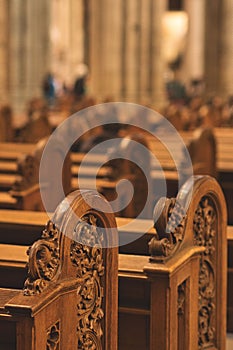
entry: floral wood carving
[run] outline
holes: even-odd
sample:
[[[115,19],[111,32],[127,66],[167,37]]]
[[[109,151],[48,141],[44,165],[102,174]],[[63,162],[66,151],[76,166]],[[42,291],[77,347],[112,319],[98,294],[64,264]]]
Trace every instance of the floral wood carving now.
[[[60,262],[60,232],[51,221],[48,221],[47,225],[42,234],[41,239],[35,242],[28,250],[27,254],[29,255],[28,270],[28,276],[25,282],[24,287],[24,295],[32,295],[41,293],[48,285],[50,281],[52,281],[56,274],[58,270]]]
[[[59,321],[58,321],[47,330],[47,341],[46,350],[59,350],[60,340],[60,325]]]
[[[71,250],[70,252],[72,264],[77,267],[77,275],[79,283],[79,286],[77,290],[77,307],[78,323],[77,327],[78,343],[78,349],[94,349],[98,350],[102,348],[101,338],[103,333],[101,324],[104,314],[102,307],[103,294],[102,277],[104,275],[103,256],[103,252],[101,247],[104,237],[99,220],[96,216],[91,214],[85,216],[76,226],[74,234],[74,239],[71,244]]]
[[[186,298],[185,294],[186,290],[185,291],[186,287],[186,281],[183,282],[183,283],[178,286],[178,294],[177,307],[177,311],[178,315],[183,315],[185,311],[185,296]]]
[[[216,308],[216,297],[214,267],[216,263],[215,238],[216,236],[216,211],[213,202],[207,197],[203,197],[195,213],[194,222],[194,243],[199,246],[204,246],[205,250],[201,257],[200,263],[199,282],[199,349],[202,349],[217,346],[213,343],[216,338],[215,312]]]
[[[20,180],[16,180],[12,188],[12,190],[17,191],[22,191],[27,189],[31,186],[38,183],[39,181],[39,163],[37,159],[32,155],[26,155],[25,157],[21,158],[18,162],[18,173],[20,177]]]
[[[157,262],[166,260],[166,258],[172,256],[177,249],[183,239],[185,219],[186,217],[184,209],[174,198],[166,199],[164,208],[159,218],[155,223],[154,226],[156,228],[157,236],[153,237],[149,243],[149,249],[151,256],[150,261],[153,261]]]

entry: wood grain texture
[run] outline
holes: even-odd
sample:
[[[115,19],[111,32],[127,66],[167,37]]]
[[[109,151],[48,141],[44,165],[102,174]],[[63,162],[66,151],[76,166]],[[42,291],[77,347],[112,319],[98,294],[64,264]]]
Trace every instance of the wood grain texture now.
[[[0,321],[4,326],[7,334],[11,334],[17,349],[52,349],[56,346],[67,349],[84,348],[90,343],[97,349],[117,349],[117,304],[118,294],[117,271],[118,267],[117,258],[117,235],[115,219],[113,214],[104,214],[109,211],[109,205],[103,198],[90,191],[86,191],[81,194],[78,190],[66,198],[57,209],[53,217],[54,224],[50,220],[39,240],[35,241],[29,249],[28,274],[23,291],[12,289],[0,289],[1,306]],[[16,283],[17,278],[20,279],[25,268],[27,247],[5,244],[1,244],[0,263],[1,284],[10,283],[8,276],[14,276],[12,283]],[[105,228],[105,243],[111,246],[107,249],[101,247],[98,234],[95,246],[88,246],[87,230],[96,233]],[[22,230],[29,224],[32,230],[38,227],[46,217],[45,213],[37,215],[36,222],[33,223],[32,213],[30,211],[19,224]],[[15,226],[20,212],[16,212],[15,220],[10,222],[10,211],[6,212],[6,225]],[[11,346],[5,335],[1,334],[0,346]],[[77,238],[77,232],[83,236],[85,243],[78,243]]]

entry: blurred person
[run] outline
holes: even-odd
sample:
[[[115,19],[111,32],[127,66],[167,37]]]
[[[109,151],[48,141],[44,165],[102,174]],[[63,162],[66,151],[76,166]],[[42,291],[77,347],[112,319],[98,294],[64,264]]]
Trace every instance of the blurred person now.
[[[48,104],[49,105],[53,105],[55,101],[56,97],[56,83],[55,78],[53,74],[49,72],[50,73],[47,73],[43,81],[42,86],[43,95]]]
[[[76,74],[76,78],[74,82],[73,89],[73,93],[75,101],[79,101],[80,100],[86,95],[87,91],[86,82],[88,75],[88,67],[84,64],[79,64],[77,68]]]

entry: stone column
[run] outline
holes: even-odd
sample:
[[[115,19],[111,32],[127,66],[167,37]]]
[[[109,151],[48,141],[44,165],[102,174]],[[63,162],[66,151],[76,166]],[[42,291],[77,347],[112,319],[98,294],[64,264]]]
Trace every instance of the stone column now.
[[[166,1],[162,0],[151,0],[151,12],[150,10],[151,18],[151,45],[150,50],[151,60],[148,68],[144,66],[144,69],[149,69],[150,75],[151,100],[155,107],[155,108],[159,107],[164,106],[165,98],[164,73],[164,61],[162,51],[162,18],[164,13],[166,9]]]
[[[49,28],[50,32],[50,69],[55,75],[60,82],[72,86],[76,77],[77,69],[78,64],[83,63],[84,57],[84,51],[83,44],[84,46],[83,16],[84,12],[83,5],[83,0],[51,0],[51,16]]]
[[[8,0],[0,0],[0,29],[1,27],[0,34],[0,67],[2,67],[0,70],[0,103],[5,103],[8,99],[9,90],[7,89],[9,88],[8,83],[8,73],[9,69],[8,65],[9,59],[8,55],[9,53],[9,25],[8,21],[9,17],[8,8]]]
[[[205,30],[205,76],[206,92],[207,96],[212,96],[210,95],[216,94],[217,90],[218,82],[219,58],[219,49],[220,21],[220,4],[223,0],[216,0],[214,1],[210,0],[206,0],[205,11],[206,11]]]
[[[217,93],[221,96],[226,97],[233,94],[233,5],[232,0],[221,0],[221,26],[219,32],[219,41],[220,39],[219,48],[219,76],[217,89]]]
[[[126,79],[125,100],[140,103],[153,103],[156,107],[164,104],[164,62],[162,52],[162,17],[166,9],[166,1],[162,0],[133,0],[126,2],[127,6],[126,17],[125,36],[126,40],[125,45],[125,67]]]
[[[42,93],[42,82],[45,75],[50,69],[50,23],[50,8],[49,3],[45,0],[38,1],[34,0],[29,0],[27,4],[27,25],[26,38],[27,42],[26,53],[25,52],[26,58],[26,100],[36,96],[40,96]]]
[[[84,24],[84,15],[83,0],[71,0],[70,5],[70,44],[69,51],[70,49],[69,62],[69,76],[71,81],[74,82],[76,72],[78,63],[84,63],[84,40],[87,38],[84,38],[84,32],[83,28]]]
[[[25,103],[31,98],[41,94],[41,84],[44,74],[48,70],[49,44],[49,13],[50,15],[49,7],[50,3],[45,0],[38,1],[36,0],[11,0],[9,11],[10,16],[9,23],[10,38],[9,51],[9,86],[11,103],[15,111],[19,112],[25,107]]]
[[[22,4],[26,4],[27,0],[12,0],[10,6],[9,31],[11,33],[10,37],[9,56],[9,82],[10,100],[12,105],[15,110],[20,110],[24,104],[23,99],[25,95],[26,68],[26,15],[26,7]]]
[[[70,68],[71,44],[71,37],[70,35],[72,23],[71,16],[71,0],[66,1],[64,0],[51,0],[51,18],[49,27],[51,39],[51,49],[50,47],[51,55],[51,62],[50,69],[56,76],[59,80],[69,79]]]
[[[95,1],[97,0],[89,0],[88,5],[88,23],[85,24],[88,26],[89,38],[89,59],[88,59],[90,67],[90,93],[96,97],[101,98],[103,94],[104,70],[101,58],[103,57],[103,39],[104,41],[103,32],[103,27],[102,16],[104,11],[103,0]]]
[[[129,102],[137,102],[139,98],[139,93],[140,85],[139,87],[140,67],[139,63],[140,55],[140,46],[141,42],[140,31],[140,9],[141,1],[135,0],[126,0],[126,15],[125,19],[126,23],[125,30],[125,47],[124,56],[125,72],[125,99]]]
[[[164,85],[162,47],[162,15],[166,8],[166,1],[162,0],[99,0],[98,2],[94,0],[90,0],[90,55],[91,85],[93,94],[102,98],[108,95],[112,95],[115,99],[133,102],[153,102],[162,104],[164,100]]]
[[[103,39],[102,54],[103,74],[102,78],[104,81],[104,86],[102,91],[103,97],[112,97],[116,100],[119,100],[121,93],[121,65],[122,31],[121,27],[122,23],[121,12],[121,0],[117,0],[113,1],[105,0],[103,6],[104,10],[102,14],[102,22],[103,28],[102,35],[103,33],[102,41]]]
[[[151,0],[141,0],[141,26],[140,24],[141,31],[141,39],[140,62],[140,100],[142,103],[146,103],[150,102],[150,71],[149,67],[150,63],[150,23],[151,17],[150,10],[150,6]]]
[[[195,78],[203,78],[204,72],[204,56],[205,34],[205,0],[186,0],[184,6],[184,10],[187,12],[189,21],[188,28],[188,35],[187,40],[186,51],[184,57],[183,67],[181,71],[181,78],[185,83],[189,83],[191,79]]]
[[[121,81],[122,77],[121,70],[122,27],[121,10],[122,0],[108,1],[110,0],[91,0],[89,8],[89,32],[90,36],[88,40],[90,45],[89,49],[90,81],[91,93],[101,101],[107,97],[114,97],[115,101],[119,99],[121,95]]]

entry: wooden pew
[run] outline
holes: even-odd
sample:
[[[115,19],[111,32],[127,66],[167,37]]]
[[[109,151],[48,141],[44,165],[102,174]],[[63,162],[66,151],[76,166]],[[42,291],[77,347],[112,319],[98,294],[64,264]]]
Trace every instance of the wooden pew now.
[[[128,338],[122,348],[146,348],[150,349],[161,348],[176,348],[193,349],[209,347],[214,347],[220,349],[225,349],[225,330],[226,276],[226,209],[224,199],[220,188],[214,179],[199,177],[195,178],[193,195],[185,219],[172,234],[166,233],[166,227],[174,209],[176,215],[170,223],[170,229],[178,218],[184,216],[180,207],[173,209],[175,203],[171,200],[166,200],[164,209],[156,224],[157,235],[150,242],[150,251],[152,256],[149,262],[143,255],[140,259],[133,255],[121,256],[119,260],[120,264],[119,277],[119,325],[123,324],[119,329],[119,343],[121,347],[121,339],[126,339],[129,332],[133,335],[133,329],[136,330],[135,334],[144,329],[140,345],[137,345],[140,339]],[[198,268],[179,261],[181,251],[185,252],[192,247],[204,248],[199,261],[200,267],[198,281],[198,287],[191,284],[193,271],[194,275]],[[165,343],[161,343],[161,338],[153,339],[152,333],[160,323],[170,339]],[[183,198],[187,197],[189,183],[186,183],[178,195],[177,200],[181,205]],[[198,322],[193,324],[193,313],[198,313]],[[163,314],[169,310],[171,313],[167,321]],[[213,335],[212,331],[216,331],[220,323],[224,327]],[[199,295],[199,302],[195,303],[195,290]],[[189,327],[194,331],[192,335],[186,333]],[[128,330],[130,322],[134,322],[134,327]],[[217,286],[219,276],[222,282]],[[160,300],[160,307],[155,303]],[[156,210],[160,210],[160,202]],[[174,319],[171,315],[174,311]],[[195,328],[199,324],[199,329]],[[164,305],[162,301],[164,297]]]
[[[233,226],[228,226],[228,232],[227,236],[228,240],[228,255],[227,253],[228,261],[228,268],[227,287],[228,295],[227,314],[227,328],[228,332],[233,333],[233,298],[232,294],[233,282]]]
[[[32,210],[38,211],[44,209],[40,193],[39,176],[39,172],[40,162],[47,139],[45,138],[34,144],[30,144],[0,143],[0,208]],[[70,153],[65,158],[62,172],[67,175],[62,177],[64,193],[67,194],[71,191],[71,176],[69,175],[71,170],[70,161]],[[49,166],[52,166],[63,157],[62,149],[59,144],[57,144],[53,154],[53,159],[48,162],[48,165],[45,171],[49,171]],[[57,186],[56,178],[52,180],[52,184],[42,184],[47,188],[49,197],[57,193],[53,189]],[[57,199],[57,204],[61,201],[62,197]]]
[[[194,132],[180,132],[185,144],[188,148],[192,161],[194,174],[207,174],[216,177],[223,189],[224,194],[226,198],[228,210],[228,223],[233,224],[233,199],[232,181],[233,177],[233,133],[232,129],[216,128],[212,131],[211,129],[199,129]],[[162,143],[150,135],[145,134],[145,132],[143,133],[149,146],[149,147],[156,156],[164,169],[164,174],[167,180],[168,195],[175,195],[177,191],[177,172],[175,163],[171,156]],[[96,156],[90,157],[90,165],[94,168],[98,166],[98,164],[107,160],[107,155],[105,154]],[[152,161],[152,171],[151,173],[152,183],[155,183],[161,176],[155,163]],[[80,164],[85,154],[74,153],[72,156],[74,164]],[[127,131],[121,132],[121,136],[126,136],[129,131],[128,129]],[[137,131],[138,129],[134,127],[133,132]],[[75,189],[75,182],[73,182],[74,187]],[[174,149],[175,145],[172,146]]]
[[[226,266],[226,210],[223,196],[220,189],[215,180],[204,177],[195,177],[194,192],[185,218],[180,205],[186,206],[189,199],[190,181],[184,185],[177,199],[180,204],[176,209],[174,200],[166,200],[165,207],[156,225],[156,232],[152,228],[154,222],[146,220],[137,220],[131,229],[125,226],[129,219],[117,218],[117,223],[121,244],[129,236],[140,234],[139,242],[133,242],[120,248],[118,276],[119,280],[119,349],[144,349],[169,348],[169,344],[175,348],[198,349],[198,344],[203,347],[212,345],[219,349],[224,349],[225,336]],[[8,234],[3,236],[8,237],[17,235],[17,225],[21,226],[20,230],[24,232],[24,225],[38,227],[45,219],[46,213],[36,213],[36,218],[32,219],[33,213],[29,213],[19,222],[19,217],[9,218],[8,223],[3,220],[0,225],[0,232]],[[176,217],[183,219],[177,229],[168,234],[165,229],[169,218],[174,209]],[[150,246],[151,258],[149,258],[147,242],[151,241]],[[204,275],[208,277],[207,281],[201,279]],[[147,231],[142,229],[147,226]],[[141,236],[145,232],[146,236]]]
[[[175,164],[165,146],[157,139],[146,133],[126,135],[115,151],[115,154],[97,154],[88,155],[88,160],[84,167],[82,163],[84,155],[77,153],[71,153],[71,160],[72,164],[71,171],[72,175],[71,184],[72,189],[83,188],[93,189],[96,185],[97,190],[101,193],[110,201],[115,201],[115,211],[119,216],[134,217],[140,213],[148,196],[151,195],[149,200],[150,204],[143,213],[143,217],[147,218],[151,217],[153,205],[152,200],[157,201],[160,196],[158,189],[163,187],[165,175],[168,195],[176,195],[178,187],[178,176]],[[190,143],[190,149],[194,164],[194,169],[196,173],[204,172],[205,165],[203,160],[198,157],[199,147],[205,147],[213,155],[214,149],[210,143],[211,138],[207,130],[205,130],[194,137]],[[120,190],[121,194],[117,197],[116,189],[121,179],[126,179],[130,181],[134,188],[134,202],[131,201],[126,207],[123,203],[127,201],[127,192],[124,188],[125,184],[120,182],[121,187]],[[14,144],[9,145],[3,145],[1,160],[5,157],[5,164],[6,166],[10,172],[9,161],[10,156],[15,157]],[[150,155],[145,151],[134,144],[130,140],[134,141],[136,144],[141,144],[145,147],[150,149],[155,154],[165,171],[161,172],[154,163],[150,165],[151,159]],[[53,198],[57,193],[53,179],[45,187],[50,190],[47,198],[53,203],[55,200],[56,205],[62,198]],[[19,150],[24,153],[30,149],[35,149],[35,145],[28,145],[19,144]],[[206,173],[214,172],[214,162],[210,163],[207,158],[206,163]],[[57,166],[51,158],[44,172],[48,172]],[[4,172],[3,165],[0,159],[0,171]],[[65,179],[68,179],[69,168],[66,168],[66,174]],[[97,171],[98,167],[101,163],[105,163],[103,167]],[[48,209],[53,211],[55,206],[51,204]],[[118,160],[113,160],[109,162],[108,159],[118,157]],[[179,156],[182,156],[182,152],[178,151]],[[146,174],[140,170],[140,165]],[[7,150],[12,154],[6,155]],[[132,162],[126,160],[131,158]],[[142,201],[142,194],[145,198]],[[180,162],[185,161],[180,158]],[[78,182],[77,175],[80,177]],[[69,192],[68,188],[65,193]],[[121,210],[122,206],[125,209]],[[123,156],[125,158],[120,160]],[[185,169],[182,174],[187,170]]]
[[[128,141],[124,140],[120,143],[111,156],[105,155],[104,161],[105,165],[99,171],[97,163],[93,164],[88,161],[87,166],[81,166],[77,159],[80,159],[79,155],[74,153],[71,155],[72,165],[70,163],[69,154],[66,158],[63,168],[64,178],[63,184],[65,194],[69,193],[73,189],[81,188],[96,189],[101,193],[110,201],[115,201],[115,211],[120,215],[131,217],[137,216],[143,208],[142,195],[146,198],[149,191],[145,177],[139,167],[142,166],[144,170],[147,170],[147,177],[150,181],[149,167],[150,163],[146,149],[141,149],[139,155],[139,160],[136,159],[134,154],[135,148],[131,141],[139,143],[147,147],[144,140],[140,136],[134,135],[128,136]],[[1,177],[5,182],[5,190],[11,190],[15,183],[17,177],[18,167],[16,163],[17,157],[20,157],[21,152],[25,154],[34,152],[36,154],[35,161],[35,182],[39,188],[39,164],[45,144],[45,140],[40,142],[37,146],[28,144],[19,144],[18,152],[15,151],[15,144],[4,144],[0,145],[0,187],[1,185]],[[48,178],[47,174],[51,173],[56,168],[62,167],[63,157],[62,147],[56,144],[53,153],[48,155],[46,166],[41,170],[42,174],[41,176],[42,180],[41,185],[45,195],[49,202],[49,210],[54,210],[54,202],[58,203],[62,198],[56,198],[58,192],[57,189],[58,184],[55,178]],[[17,206],[15,198],[17,194],[15,189],[11,193],[14,197],[7,193],[2,194],[2,208],[10,208],[38,210],[38,207],[32,207],[33,204],[32,200],[29,201],[31,207],[27,207],[27,202]],[[118,183],[122,178],[130,181],[134,187],[135,191],[134,196],[134,203],[130,202],[127,206],[123,204],[127,201],[127,191],[124,183]],[[14,202],[10,205],[3,201],[6,196]],[[147,211],[144,215],[151,215],[153,209],[148,207]],[[25,169],[22,175],[31,176]],[[130,163],[127,159],[122,159],[122,155],[132,160]],[[43,183],[43,173],[48,183]],[[42,201],[38,190],[37,196],[39,201]],[[97,155],[98,162],[104,158]],[[22,193],[18,184],[18,192]],[[108,161],[109,157],[113,160]]]
[[[194,163],[194,174],[206,173],[212,175],[216,174],[214,151],[215,147],[215,143],[212,133],[208,129],[201,132],[197,130],[195,138],[193,132],[182,132],[181,135],[184,139],[186,144],[189,145],[190,153]],[[231,131],[227,128],[222,137],[220,133],[221,129],[215,128],[215,135],[217,142],[217,175],[227,200],[228,208],[228,223],[233,224],[232,217],[233,202],[231,198],[233,196],[231,180],[233,171],[231,155],[233,154],[233,150],[226,153],[225,149],[231,150],[230,144],[232,144],[231,137]],[[164,174],[167,182],[168,195],[176,195],[178,187],[176,182],[178,181],[176,168],[174,161],[169,153],[162,144],[151,136],[146,135],[146,142],[150,144],[151,150],[155,153],[161,164],[164,170]],[[85,188],[93,188],[93,180],[90,178],[96,173],[96,169],[101,162],[103,163],[108,160],[107,154],[100,154],[94,155],[88,157],[88,166],[82,167],[79,176]],[[110,176],[109,168],[105,167],[99,171],[98,176],[101,180],[102,184],[97,183],[97,189],[107,197],[112,199],[111,194],[113,193],[112,188],[115,188],[116,182],[112,181],[105,181]],[[85,154],[73,153],[71,155],[72,169],[71,167],[72,175],[72,189],[78,188],[77,179],[76,175],[81,161]],[[1,143],[0,160],[0,170],[1,168],[1,159],[8,156],[5,154],[10,150],[12,154],[11,156],[15,158],[16,148],[15,144],[6,145]],[[155,163],[152,162],[152,171],[150,175],[154,184],[156,181],[159,188],[159,178],[163,182],[163,178]],[[17,149],[22,152],[25,149],[34,149],[35,145],[30,145],[18,144]],[[132,216],[128,211],[122,215],[128,216]],[[203,167],[203,159],[207,160]],[[228,160],[223,157],[230,157]],[[126,135],[122,131],[122,136]],[[202,160],[199,158],[201,153]],[[226,140],[226,147],[225,145],[224,140]],[[134,131],[138,131],[137,127]]]
[[[0,348],[5,350],[56,349],[94,348],[99,349],[117,349],[117,252],[116,248],[103,249],[103,245],[113,247],[117,245],[117,234],[114,214],[104,214],[109,211],[109,204],[102,198],[87,191],[81,193],[77,191],[68,196],[58,207],[53,216],[48,222],[40,238],[33,243],[28,250],[28,246],[39,233],[37,225],[36,234],[22,245],[22,239],[19,235],[23,232],[18,232],[18,242],[9,242],[1,230],[1,237],[6,241],[1,244],[1,253],[0,272],[1,276],[0,301]],[[88,239],[85,235],[86,229],[95,236],[94,245],[88,246]],[[87,204],[87,198],[91,198],[93,206],[99,210],[97,211]],[[79,242],[81,236],[85,236],[86,241]],[[26,251],[29,256],[27,264],[25,260]],[[23,219],[23,211],[19,217]],[[14,222],[10,224],[14,226]]]
[[[228,212],[228,222],[231,226],[233,223],[233,129],[227,128],[215,128],[215,132],[218,143],[218,179],[221,185],[227,202]]]
[[[16,160],[12,161],[0,161],[1,172],[0,177],[0,208],[18,209],[33,210],[42,210],[43,206],[40,198],[39,181],[39,160],[35,155],[30,153],[19,156]]]
[[[13,129],[12,120],[12,111],[11,107],[7,105],[4,105],[0,107],[0,142],[9,142],[13,140],[14,133]]]
[[[104,195],[108,201],[115,201],[114,211],[118,216],[129,217],[136,217],[142,212],[142,217],[150,217],[152,213],[151,191],[152,187],[150,171],[150,155],[148,151],[148,146],[146,141],[142,135],[135,134],[131,134],[122,139],[116,147],[104,154],[95,154],[87,155],[87,163],[83,162],[85,155],[81,154],[72,153],[71,158],[76,165],[73,168],[72,172],[79,175],[79,182],[84,188],[87,184],[87,177],[93,178],[89,185],[93,186],[93,181],[97,177],[96,183],[98,191]],[[129,180],[133,187],[133,199],[129,200],[128,196],[127,183],[120,180]],[[77,186],[77,179],[72,178],[73,187]],[[144,205],[149,198],[147,207]],[[101,161],[103,165],[101,168]]]
[[[41,98],[35,98],[30,101],[28,106],[27,115],[23,116],[18,116],[19,121],[21,119],[21,123],[18,121],[15,121],[15,125],[16,130],[15,141],[23,143],[35,143],[48,136],[52,134],[53,128],[49,120],[49,108]],[[23,125],[22,123],[23,120]]]
[[[179,132],[184,145],[188,150],[193,166],[193,174],[197,175],[201,174],[205,175],[216,176],[216,139],[213,130],[209,128],[199,128],[192,132]],[[137,132],[143,134],[147,142],[152,153],[156,156],[164,170],[176,170],[176,166],[175,162],[180,163],[185,163],[185,153],[182,153],[182,146],[181,142],[178,142],[178,137],[173,134],[165,133],[164,130],[156,131],[154,135],[137,127],[131,127],[129,130],[121,132],[122,137],[131,131],[136,133]],[[156,170],[156,163],[152,164],[152,168]],[[175,158],[174,160],[173,154]]]
[[[151,190],[153,194],[153,198],[156,203],[160,196],[158,189],[162,188],[166,181],[167,190],[167,194],[175,196],[178,189],[178,172],[177,167],[170,153],[172,151],[180,168],[179,174],[183,176],[182,182],[188,175],[191,170],[190,166],[192,161],[194,174],[204,174],[216,176],[216,153],[215,140],[213,134],[210,129],[199,130],[191,136],[187,137],[185,142],[190,154],[191,158],[188,169],[185,158],[186,154],[182,150],[176,139],[171,134],[171,137],[167,136],[167,144],[165,145],[156,137],[135,126],[121,132],[119,136],[124,139],[132,137],[137,141],[135,135],[143,140],[144,144],[151,152],[155,156],[147,155],[141,155],[136,148],[129,153],[129,155],[135,163],[140,163],[145,158],[142,167],[149,178]],[[94,173],[98,172],[95,169],[102,163],[107,163],[109,155],[105,153],[103,154],[93,154],[88,157],[88,165],[85,167]],[[107,199],[111,200],[115,197],[110,196],[115,192],[112,191],[111,182],[107,182],[97,189],[106,196]],[[71,156],[73,164],[77,165],[76,169],[76,173],[86,154],[74,153]],[[72,178],[73,190],[77,185],[77,180]],[[142,182],[137,180],[137,185],[134,181],[134,190]],[[122,157],[126,157],[127,151],[125,150],[121,152]],[[126,160],[122,165],[121,169],[127,168]],[[123,216],[134,217],[130,212]],[[108,169],[102,169],[102,176]],[[151,210],[149,210],[149,216],[147,212],[147,218],[151,216]],[[158,161],[161,166],[163,171],[158,167]],[[144,190],[138,192],[143,193]],[[85,187],[85,181],[83,183]]]

